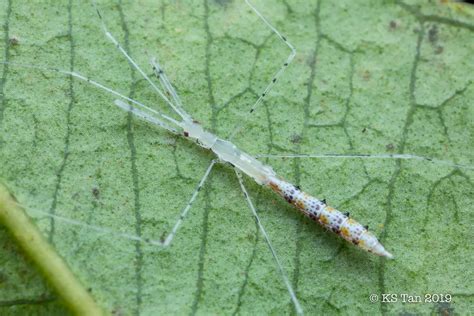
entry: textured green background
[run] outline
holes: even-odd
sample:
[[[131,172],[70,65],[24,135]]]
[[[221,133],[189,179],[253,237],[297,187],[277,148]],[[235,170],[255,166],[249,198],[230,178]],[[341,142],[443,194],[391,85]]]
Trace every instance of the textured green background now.
[[[246,120],[245,131],[234,140],[250,154],[305,153],[371,154],[408,153],[452,161],[470,167],[459,168],[423,161],[351,159],[268,159],[278,173],[370,226],[397,259],[388,262],[356,249],[301,216],[267,190],[247,180],[247,185],[306,312],[332,314],[467,314],[474,304],[473,256],[474,96],[474,16],[461,7],[417,1],[257,1],[256,6],[292,41],[299,54],[263,105],[248,119],[245,113],[290,52],[241,1],[201,1],[168,1],[156,5],[154,1],[99,3],[111,30],[148,72],[147,54],[158,54],[190,113],[217,134],[226,138],[237,123]],[[53,73],[0,65],[0,175],[10,186],[81,279],[105,308],[120,314],[291,314],[290,299],[242,196],[232,170],[225,165],[217,165],[171,248],[164,252],[151,245],[48,218],[34,211],[49,212],[87,224],[156,240],[171,227],[203,173],[212,156],[192,144],[130,117],[113,106],[114,98],[87,85]],[[0,18],[3,29],[0,53],[8,61],[77,70],[157,108],[166,108],[101,33],[98,18],[88,1],[32,1],[0,0]],[[0,227],[0,314],[64,314],[58,299]],[[450,293],[455,301],[449,304],[369,303],[370,293]]]

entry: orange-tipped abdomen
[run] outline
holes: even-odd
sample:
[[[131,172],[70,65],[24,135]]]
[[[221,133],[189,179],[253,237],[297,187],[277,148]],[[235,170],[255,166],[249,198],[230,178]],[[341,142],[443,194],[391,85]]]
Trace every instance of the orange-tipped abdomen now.
[[[389,258],[394,258],[381,244],[373,234],[365,227],[353,219],[337,210],[331,207],[326,205],[325,201],[319,200],[307,194],[292,184],[275,177],[271,177],[267,184],[271,189],[307,216],[329,230],[337,234],[346,240],[369,252]]]

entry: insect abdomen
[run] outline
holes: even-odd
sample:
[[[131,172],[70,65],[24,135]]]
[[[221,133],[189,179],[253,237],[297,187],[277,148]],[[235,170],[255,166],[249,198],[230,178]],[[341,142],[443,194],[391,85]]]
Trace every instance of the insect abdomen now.
[[[393,256],[388,252],[384,248],[373,234],[367,230],[367,228],[345,214],[327,205],[324,200],[322,201],[315,198],[302,191],[290,183],[272,176],[267,184],[270,188],[285,199],[286,201],[294,206],[304,214],[324,227],[340,236],[350,242],[365,250],[381,256],[392,258]]]

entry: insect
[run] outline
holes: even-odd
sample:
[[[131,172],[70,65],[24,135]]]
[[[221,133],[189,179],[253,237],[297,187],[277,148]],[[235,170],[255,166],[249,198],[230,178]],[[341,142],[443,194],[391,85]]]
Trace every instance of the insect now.
[[[135,100],[110,89],[99,83],[74,72],[62,72],[80,79],[121,98],[115,100],[115,105],[123,110],[155,125],[165,129],[172,133],[181,135],[195,142],[200,146],[213,152],[219,158],[211,163],[190,200],[182,212],[174,227],[163,243],[163,245],[168,247],[187,214],[200,189],[206,180],[216,161],[224,162],[233,166],[237,173],[241,172],[252,178],[259,184],[270,188],[308,217],[363,249],[381,256],[392,258],[391,254],[384,248],[373,234],[369,232],[367,228],[350,218],[348,214],[344,214],[327,205],[325,200],[319,200],[307,194],[299,188],[277,176],[271,167],[262,163],[250,155],[240,150],[230,141],[222,139],[206,130],[183,109],[181,100],[161,67],[154,58],[151,62],[154,73],[160,81],[162,89],[159,88],[137,64],[109,31],[103,21],[102,25],[106,35],[166,103],[180,116],[181,120],[176,120],[153,109]],[[294,58],[296,51],[286,38],[275,29],[248,0],[246,2],[270,29],[290,48],[291,52],[287,59],[252,107],[249,113],[252,113],[271,89],[285,69]],[[239,176],[239,182],[251,209],[254,210],[253,205]],[[242,126],[238,126],[234,131],[231,138],[238,133]],[[256,210],[253,214],[260,223]],[[266,236],[264,228],[260,226],[262,233]],[[272,249],[269,239],[266,237],[268,245]],[[97,10],[99,17],[102,21],[101,13]],[[124,103],[124,99],[130,103]]]
[[[325,204],[307,197],[301,193],[298,188],[287,183],[283,182],[274,175],[270,169],[265,167],[260,161],[241,153],[236,154],[236,149],[230,144],[216,138],[213,134],[207,132],[201,129],[200,125],[193,121],[184,111],[178,96],[174,89],[163,72],[160,65],[155,61],[154,63],[155,72],[162,87],[159,91],[163,91],[163,97],[168,100],[178,113],[182,115],[182,120],[178,120],[174,119],[170,116],[163,116],[155,111],[144,108],[137,104],[130,98],[126,97],[127,104],[122,101],[114,102],[117,106],[137,116],[154,124],[165,128],[169,131],[181,134],[188,138],[194,139],[199,141],[203,147],[211,147],[215,146],[218,140],[222,146],[218,149],[214,148],[216,154],[224,157],[228,155],[224,161],[232,162],[237,168],[241,162],[240,168],[258,181],[262,183],[268,182],[267,185],[278,193],[284,195],[288,201],[305,211],[312,205],[316,205],[329,213],[333,210],[328,210]],[[170,244],[182,222],[181,217],[176,224],[171,230],[170,234],[163,237],[163,244]],[[196,190],[191,199],[191,202],[187,204],[182,213],[183,217],[189,214],[192,202],[201,194],[201,191]],[[341,213],[335,213],[337,216],[334,221],[341,219],[341,226],[335,230],[342,234],[341,227],[344,228],[348,221],[347,216],[341,217]],[[202,188],[205,183],[206,177],[210,175],[211,168],[215,168],[214,161],[208,168],[198,187]],[[96,82],[83,77],[77,73],[73,73],[78,78],[96,85]],[[258,219],[258,214],[251,203],[251,199],[248,197],[248,202],[253,211],[253,213]],[[300,311],[295,295],[291,295],[297,310]],[[241,178],[238,178],[242,189],[246,192],[246,186],[244,186]],[[332,215],[328,214],[317,214],[321,220],[321,215],[328,217]],[[297,194],[299,199],[292,198],[290,194]],[[286,280],[290,293],[294,292],[289,284]],[[243,156],[247,157],[248,161],[241,161]],[[359,230],[364,232],[366,230],[357,226]],[[309,186],[305,186],[305,189],[312,190]],[[264,95],[270,92],[265,89]],[[274,177],[273,181],[267,181],[272,177]],[[349,237],[354,234],[349,231]],[[263,225],[258,228],[263,230]],[[127,52],[124,48],[122,52]],[[247,191],[246,196],[250,196]],[[329,225],[332,229],[334,225]],[[398,156],[392,156],[394,159]],[[414,156],[411,158],[420,158]],[[325,221],[323,216],[323,225]],[[112,34],[108,33],[113,38]],[[257,115],[253,113],[251,115]]]

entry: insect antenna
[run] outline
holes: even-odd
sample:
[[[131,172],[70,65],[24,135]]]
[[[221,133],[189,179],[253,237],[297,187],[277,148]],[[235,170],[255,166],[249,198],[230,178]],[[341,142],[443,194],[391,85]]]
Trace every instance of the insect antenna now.
[[[109,38],[115,46],[124,56],[129,62],[142,76],[152,87],[165,102],[185,121],[192,121],[192,119],[189,114],[188,114],[181,108],[173,103],[149,77],[139,66],[131,57],[121,45],[109,31],[105,23],[104,19],[94,0],[93,4],[95,8],[101,23],[103,31],[107,38]]]
[[[17,67],[33,69],[49,72],[54,72],[62,75],[71,76],[87,83],[99,89],[107,92],[131,103],[136,106],[133,106],[117,100],[115,101],[115,105],[126,111],[131,112],[139,117],[168,130],[174,133],[179,133],[177,129],[170,126],[169,124],[158,118],[159,117],[170,123],[176,125],[179,129],[179,122],[172,118],[160,112],[149,107],[138,101],[124,95],[119,92],[112,89],[75,71],[71,71],[54,68],[10,62],[0,61],[0,64],[8,64]],[[143,110],[139,110],[137,107],[141,108]]]
[[[172,85],[162,67],[158,62],[155,56],[150,61],[156,76],[157,76],[164,90],[168,91],[168,92],[172,97],[174,101],[176,106],[181,109],[182,109],[182,104],[181,100],[179,96]]]

